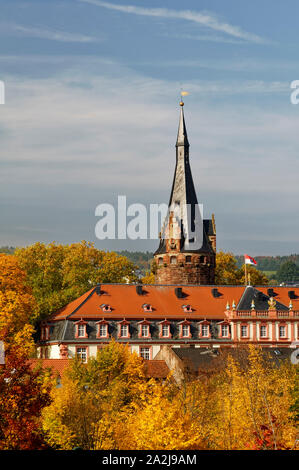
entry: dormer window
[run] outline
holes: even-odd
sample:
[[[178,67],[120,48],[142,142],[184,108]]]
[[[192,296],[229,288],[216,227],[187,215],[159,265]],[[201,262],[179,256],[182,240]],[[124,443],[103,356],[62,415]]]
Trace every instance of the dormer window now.
[[[170,322],[166,319],[165,320],[158,323],[159,327],[159,338],[171,338],[170,326]]]
[[[206,321],[204,321],[200,323],[199,336],[203,338],[209,338],[210,336],[210,326],[208,322]]]
[[[182,326],[182,337],[189,337],[190,333],[190,326],[186,324],[185,324],[183,325]]]
[[[151,337],[150,330],[150,324],[145,319],[144,321],[139,323],[139,328],[138,337],[141,338],[149,338]]]
[[[118,328],[118,337],[121,338],[128,338],[130,337],[129,326],[129,322],[128,322],[125,320],[123,320],[123,321],[119,323]]]
[[[105,320],[101,320],[103,321],[97,322],[97,337],[100,338],[108,338],[109,336],[108,328],[108,324]]]
[[[149,304],[143,304],[142,306],[144,311],[147,312],[152,312],[152,306]]]
[[[87,329],[86,328],[87,324],[85,321],[81,320],[75,323],[75,337],[78,338],[86,338],[88,337],[87,333]]]
[[[185,320],[185,321],[179,323],[180,330],[179,335],[180,338],[191,338],[190,324],[189,322]]]
[[[110,306],[111,305],[105,304],[103,304],[100,306],[104,312],[111,312],[112,310]]]
[[[148,337],[149,335],[149,325],[144,324],[142,325],[141,326],[141,336],[144,337]]]
[[[229,335],[229,326],[227,324],[223,324],[221,327],[221,336],[224,337],[228,337]]]
[[[192,307],[189,305],[183,305],[182,307],[184,311],[184,312],[191,313],[192,313]]]
[[[225,338],[229,339],[231,337],[230,328],[229,324],[226,322],[220,322],[219,327],[219,337],[221,338]]]

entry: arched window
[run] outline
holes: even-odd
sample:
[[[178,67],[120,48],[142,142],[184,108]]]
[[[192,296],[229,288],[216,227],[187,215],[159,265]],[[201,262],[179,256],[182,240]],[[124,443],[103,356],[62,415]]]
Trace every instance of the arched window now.
[[[171,256],[170,259],[170,264],[176,264],[177,262],[177,258],[175,256]]]
[[[161,265],[163,264],[163,259],[164,258],[160,257],[158,259],[158,264]]]

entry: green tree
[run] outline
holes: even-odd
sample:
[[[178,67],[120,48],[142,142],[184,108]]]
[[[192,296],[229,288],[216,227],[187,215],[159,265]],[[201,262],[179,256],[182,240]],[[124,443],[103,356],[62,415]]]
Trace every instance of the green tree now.
[[[286,262],[282,264],[277,272],[276,278],[277,278],[280,283],[284,282],[284,283],[288,282],[297,281],[299,280],[299,268],[294,262],[290,261],[286,261]]]

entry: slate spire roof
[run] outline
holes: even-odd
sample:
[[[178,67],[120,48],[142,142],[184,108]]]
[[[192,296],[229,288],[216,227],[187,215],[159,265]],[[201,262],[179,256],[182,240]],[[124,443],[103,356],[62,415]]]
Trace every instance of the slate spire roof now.
[[[181,252],[196,252],[213,253],[202,219],[199,209],[197,197],[193,180],[189,159],[189,144],[186,127],[183,107],[184,103],[180,102],[180,114],[176,145],[176,164],[174,176],[169,203],[169,210],[162,229],[160,245],[155,254],[166,253],[165,233],[169,224],[170,213],[175,207],[178,222],[178,224],[181,228]]]

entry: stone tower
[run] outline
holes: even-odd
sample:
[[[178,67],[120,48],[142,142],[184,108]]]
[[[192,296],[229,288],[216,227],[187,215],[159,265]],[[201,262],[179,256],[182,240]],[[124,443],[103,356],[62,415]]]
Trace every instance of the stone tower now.
[[[160,244],[154,255],[156,266],[156,284],[206,284],[213,285],[215,276],[216,240],[216,232],[214,216],[210,219],[203,220],[200,211],[194,186],[189,160],[189,144],[186,130],[183,107],[184,103],[180,101],[180,115],[178,132],[176,144],[176,165],[170,198],[168,208],[168,212],[160,234]]]

